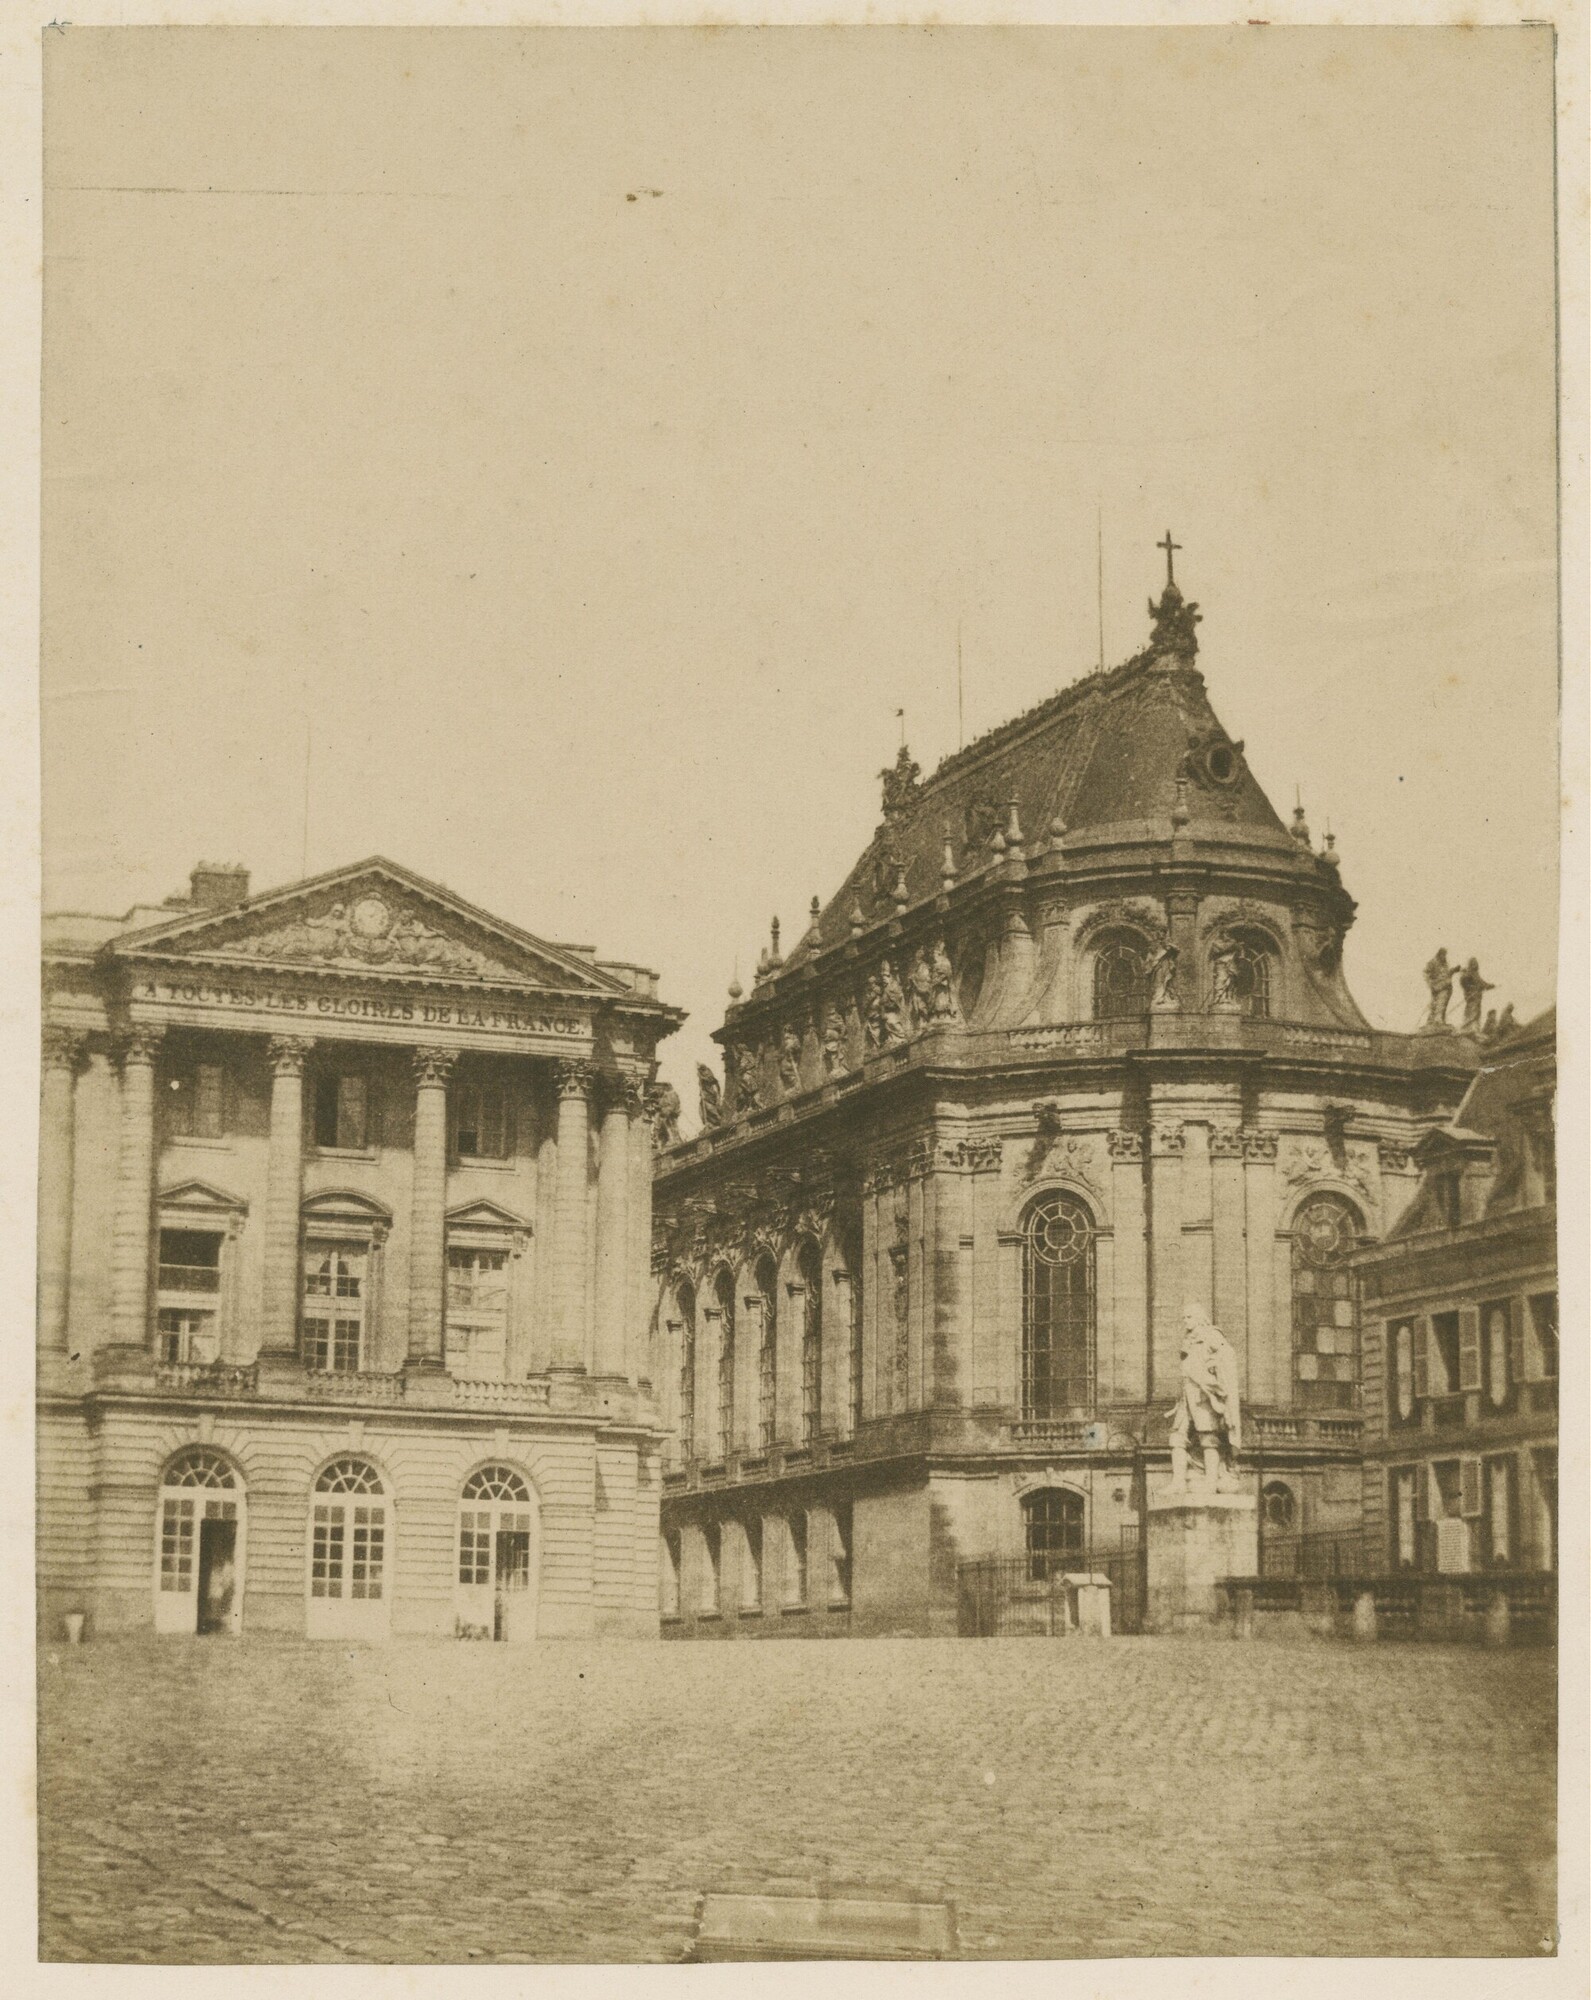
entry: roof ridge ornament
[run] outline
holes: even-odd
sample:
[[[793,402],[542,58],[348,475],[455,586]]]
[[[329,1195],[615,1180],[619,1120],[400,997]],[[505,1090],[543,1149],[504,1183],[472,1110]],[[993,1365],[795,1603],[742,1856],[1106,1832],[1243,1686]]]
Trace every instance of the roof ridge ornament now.
[[[1168,655],[1177,659],[1191,660],[1199,651],[1195,628],[1202,621],[1197,603],[1185,600],[1174,579],[1173,556],[1183,546],[1175,543],[1168,528],[1164,540],[1155,545],[1166,552],[1167,579],[1164,591],[1158,603],[1151,598],[1148,606],[1153,625],[1149,649],[1150,655]]]
[[[915,808],[921,793],[921,771],[903,740],[894,765],[879,772],[883,788],[882,803],[886,823],[892,823]]]

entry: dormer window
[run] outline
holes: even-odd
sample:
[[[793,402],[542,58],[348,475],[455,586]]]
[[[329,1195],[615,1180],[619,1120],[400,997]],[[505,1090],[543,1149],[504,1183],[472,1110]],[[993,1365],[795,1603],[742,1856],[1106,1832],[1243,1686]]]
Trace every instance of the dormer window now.
[[[1462,1221],[1461,1177],[1459,1171],[1450,1169],[1439,1172],[1433,1177],[1432,1186],[1433,1202],[1439,1226],[1448,1229],[1457,1229]]]

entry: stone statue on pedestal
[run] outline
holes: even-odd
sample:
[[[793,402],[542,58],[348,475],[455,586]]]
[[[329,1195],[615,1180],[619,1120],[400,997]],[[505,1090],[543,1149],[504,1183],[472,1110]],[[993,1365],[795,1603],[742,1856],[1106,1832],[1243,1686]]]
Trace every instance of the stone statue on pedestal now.
[[[1180,1005],[1175,988],[1179,951],[1175,945],[1167,943],[1146,963],[1145,975],[1149,990],[1151,1008],[1158,1011],[1179,1011]]]
[[[1457,969],[1450,963],[1446,948],[1440,948],[1424,969],[1424,976],[1430,995],[1430,1003],[1424,1026],[1428,1029],[1441,1029],[1448,1025],[1447,1019]]]
[[[1170,1435],[1172,1491],[1185,1492],[1188,1488],[1189,1444],[1196,1442],[1202,1456],[1205,1490],[1212,1492],[1233,1491],[1236,1453],[1241,1449],[1241,1415],[1236,1356],[1230,1344],[1201,1307],[1191,1304],[1185,1307],[1181,1354],[1182,1378],[1178,1399],[1173,1410]]]

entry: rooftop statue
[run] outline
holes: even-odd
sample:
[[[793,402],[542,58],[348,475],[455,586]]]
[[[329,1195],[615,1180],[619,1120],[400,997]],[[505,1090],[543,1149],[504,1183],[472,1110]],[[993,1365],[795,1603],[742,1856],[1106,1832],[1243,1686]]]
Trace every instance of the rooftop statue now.
[[[1493,983],[1485,981],[1480,973],[1477,959],[1472,956],[1459,976],[1459,983],[1463,996],[1462,1028],[1469,1033],[1480,1029],[1484,995],[1494,989]]]
[[[714,1072],[703,1063],[697,1065],[700,1123],[703,1130],[715,1128],[723,1122],[722,1088]]]
[[[1241,1414],[1236,1355],[1230,1344],[1201,1307],[1190,1303],[1185,1308],[1181,1355],[1182,1383],[1172,1414],[1170,1440],[1173,1491],[1188,1491],[1188,1456],[1191,1443],[1196,1442],[1202,1455],[1205,1491],[1234,1491],[1235,1458],[1241,1447]]]
[[[1445,948],[1440,948],[1424,969],[1424,977],[1430,993],[1429,1009],[1424,1026],[1429,1029],[1447,1027],[1447,1015],[1451,1000],[1456,971],[1449,961]]]

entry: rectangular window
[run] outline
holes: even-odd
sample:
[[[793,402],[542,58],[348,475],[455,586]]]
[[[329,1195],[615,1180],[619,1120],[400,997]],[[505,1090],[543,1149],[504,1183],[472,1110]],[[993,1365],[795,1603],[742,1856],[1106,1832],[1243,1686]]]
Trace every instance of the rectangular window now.
[[[833,1537],[831,1552],[831,1571],[830,1602],[836,1605],[850,1605],[852,1585],[852,1558],[853,1512],[851,1502],[837,1503],[832,1511]]]
[[[464,1509],[460,1514],[459,1581],[464,1586],[481,1586],[491,1582],[491,1511]]]
[[[1403,1320],[1389,1324],[1387,1330],[1386,1363],[1388,1413],[1389,1423],[1395,1426],[1417,1423],[1415,1351],[1418,1330],[1415,1321]]]
[[[358,1072],[322,1074],[316,1084],[314,1106],[314,1129],[316,1146],[327,1149],[363,1150],[369,1142],[368,1096],[367,1079]]]
[[[667,1530],[660,1536],[660,1614],[665,1618],[678,1618],[681,1610],[681,1538],[678,1530]]]
[[[357,1600],[379,1600],[382,1595],[384,1555],[384,1510],[379,1507],[358,1506],[353,1509],[353,1530],[350,1569],[350,1596]]]
[[[303,1348],[306,1367],[319,1372],[358,1372],[361,1366],[367,1293],[368,1253],[362,1246],[306,1244],[303,1308]]]
[[[707,1615],[718,1615],[721,1601],[721,1530],[717,1523],[710,1523],[703,1528],[704,1562],[701,1584],[700,1610]]]
[[[1460,1385],[1460,1316],[1456,1311],[1432,1315],[1427,1352],[1429,1384],[1429,1393],[1433,1396],[1445,1396],[1457,1393]]]
[[[1466,1308],[1459,1313],[1459,1378],[1457,1386],[1461,1392],[1474,1392],[1482,1387],[1480,1316],[1473,1308]]]
[[[460,1160],[509,1158],[513,1150],[512,1105],[508,1088],[496,1079],[460,1081],[453,1090],[455,1150]]]
[[[163,1592],[188,1592],[192,1587],[195,1522],[195,1502],[190,1498],[171,1497],[164,1501],[162,1512],[160,1574],[160,1587]]]
[[[508,1315],[508,1251],[467,1246],[449,1246],[447,1258],[446,1364],[451,1375],[466,1379],[505,1380]]]
[[[808,1525],[805,1511],[798,1511],[787,1516],[787,1541],[788,1569],[786,1579],[786,1600],[791,1606],[806,1605],[808,1598]]]
[[[158,1309],[157,1321],[161,1359],[164,1363],[206,1365],[214,1363],[219,1358],[219,1342],[216,1315],[214,1311],[164,1307]]]
[[[1394,1568],[1415,1568],[1418,1560],[1418,1496],[1421,1467],[1395,1467],[1390,1474],[1391,1494],[1392,1555]]]
[[[760,1610],[763,1602],[763,1525],[760,1516],[751,1516],[743,1523],[744,1569],[742,1580],[742,1609],[747,1611]]]
[[[225,1067],[219,1063],[199,1062],[169,1078],[168,1108],[170,1133],[175,1137],[218,1139],[226,1134]]]
[[[1529,1306],[1535,1349],[1534,1361],[1538,1377],[1545,1380],[1556,1380],[1558,1373],[1559,1339],[1558,1330],[1558,1301],[1555,1292],[1531,1296]]]
[[[1458,1173],[1441,1173],[1433,1181],[1433,1197],[1439,1223],[1442,1228],[1455,1229],[1461,1225],[1462,1217],[1461,1182]]]
[[[343,1548],[344,1526],[342,1508],[317,1504],[313,1516],[311,1592],[315,1597],[340,1598],[343,1593]]]
[[[159,1233],[157,1281],[160,1292],[194,1295],[219,1293],[222,1235],[216,1232],[163,1228]]]
[[[1511,1568],[1515,1561],[1515,1460],[1509,1455],[1487,1459],[1484,1465],[1484,1536],[1489,1565],[1496,1568]]]

